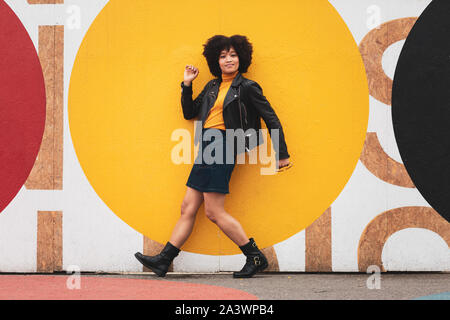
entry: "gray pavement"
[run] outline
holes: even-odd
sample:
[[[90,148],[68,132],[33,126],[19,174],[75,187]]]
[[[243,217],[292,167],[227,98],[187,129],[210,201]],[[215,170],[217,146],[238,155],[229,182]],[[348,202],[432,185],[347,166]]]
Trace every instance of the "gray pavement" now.
[[[332,299],[341,300],[386,300],[407,300],[450,291],[450,273],[435,272],[431,273],[426,272],[414,273],[381,273],[378,282],[369,280],[369,286],[374,288],[368,289],[368,278],[375,275],[362,273],[260,273],[249,279],[233,279],[231,271],[211,274],[179,273],[169,273],[162,279],[151,273],[100,274],[81,274],[87,276],[94,276],[127,278],[146,279],[205,284],[220,286],[242,290],[252,294],[263,300],[309,300],[313,299],[326,300]]]

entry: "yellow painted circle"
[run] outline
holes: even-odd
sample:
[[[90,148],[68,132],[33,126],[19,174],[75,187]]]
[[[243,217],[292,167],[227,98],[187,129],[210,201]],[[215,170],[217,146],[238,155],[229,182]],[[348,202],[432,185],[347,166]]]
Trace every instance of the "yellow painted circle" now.
[[[254,45],[253,62],[245,76],[258,82],[282,122],[291,159],[295,164],[291,170],[275,175],[260,175],[260,165],[236,164],[230,183],[230,194],[226,196],[225,209],[240,221],[249,237],[254,237],[261,248],[275,244],[303,230],[322,214],[338,196],[352,174],[362,149],[368,118],[368,90],[363,63],[351,33],[335,9],[325,0],[306,1],[286,0],[279,4],[271,0],[246,1],[230,0],[225,3],[198,0],[169,2],[141,0],[127,1],[111,0],[96,18],[83,40],[72,71],[69,93],[69,117],[71,134],[77,155],[88,180],[99,196],[113,212],[134,229],[151,239],[164,244],[168,240],[180,214],[181,203],[187,188],[186,183],[192,164],[174,164],[171,160],[171,150],[179,142],[171,140],[172,131],[181,128],[190,130],[193,138],[194,122],[183,118],[180,100],[180,85],[186,63],[199,67],[200,75],[194,82],[194,98],[212,76],[202,55],[203,43],[214,34],[244,34]],[[205,254],[238,254],[241,250],[205,217],[202,204],[192,235],[182,248],[186,251]]]

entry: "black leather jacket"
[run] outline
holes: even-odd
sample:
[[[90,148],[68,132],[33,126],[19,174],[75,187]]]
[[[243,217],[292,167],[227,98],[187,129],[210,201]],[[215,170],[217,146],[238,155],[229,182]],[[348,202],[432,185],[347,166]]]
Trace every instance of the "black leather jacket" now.
[[[257,131],[257,147],[264,141],[261,131],[261,123],[260,119],[263,118],[271,136],[270,129],[279,129],[279,150],[278,159],[284,159],[290,157],[288,152],[282,127],[278,117],[268,101],[263,94],[262,89],[258,83],[252,80],[245,78],[239,71],[232,82],[223,104],[223,118],[226,129],[236,129],[241,128],[245,130],[252,128]],[[202,129],[210,110],[214,106],[222,79],[216,78],[209,81],[194,101],[192,98],[192,86],[185,86],[182,80],[181,85],[182,89],[181,100],[184,118],[188,120],[195,118],[201,121]],[[246,105],[247,114],[244,114],[243,107],[241,115],[239,111],[238,92],[240,86],[241,104]],[[245,118],[248,121],[244,123],[245,129],[241,127],[241,120],[245,122]],[[275,144],[272,137],[272,142]]]

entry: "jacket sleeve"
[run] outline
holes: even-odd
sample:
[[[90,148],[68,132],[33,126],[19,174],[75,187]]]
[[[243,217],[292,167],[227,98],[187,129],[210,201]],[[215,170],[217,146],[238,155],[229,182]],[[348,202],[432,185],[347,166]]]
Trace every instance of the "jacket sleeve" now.
[[[209,81],[205,86],[200,94],[193,100],[192,98],[193,92],[192,88],[193,84],[192,82],[190,86],[185,86],[182,80],[181,85],[182,89],[181,100],[183,115],[186,120],[188,120],[196,117],[199,113],[202,101],[205,94],[206,94],[209,83]]]
[[[278,151],[279,155],[278,159],[284,159],[290,157],[285,140],[284,134],[281,123],[274,110],[264,95],[262,89],[258,83],[254,81],[247,85],[248,89],[247,88],[249,102],[250,102],[257,112],[263,119],[269,131],[271,138],[271,129],[279,129],[279,149]],[[277,143],[274,143],[273,138],[272,140],[273,145],[277,145]]]

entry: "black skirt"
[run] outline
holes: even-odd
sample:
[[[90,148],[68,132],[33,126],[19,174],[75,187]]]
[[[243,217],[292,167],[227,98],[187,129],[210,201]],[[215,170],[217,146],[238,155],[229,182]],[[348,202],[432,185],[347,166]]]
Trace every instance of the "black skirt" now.
[[[232,146],[226,144],[226,131],[221,129],[213,128],[202,128],[202,133],[200,143],[202,143],[202,147],[199,151],[195,160],[188,179],[186,185],[199,191],[204,192],[217,192],[227,194],[229,193],[229,184],[232,172],[235,166],[236,160],[236,156],[234,155],[232,163],[226,163],[227,154],[233,153]],[[214,133],[220,133],[219,138],[216,138],[213,134],[210,141],[203,139],[206,130],[215,130]],[[222,150],[222,156],[219,154],[216,155],[216,148]],[[207,146],[215,142],[208,150],[205,150]]]

